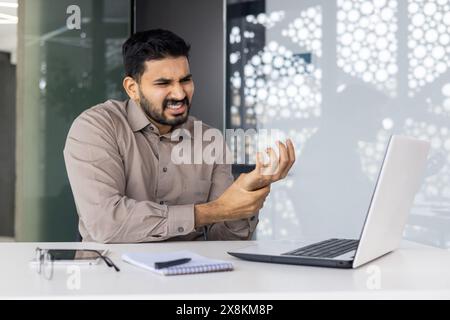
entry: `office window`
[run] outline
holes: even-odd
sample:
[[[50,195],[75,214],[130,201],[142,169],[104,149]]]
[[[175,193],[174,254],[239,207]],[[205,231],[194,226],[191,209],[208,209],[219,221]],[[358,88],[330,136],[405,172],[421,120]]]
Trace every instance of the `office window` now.
[[[16,215],[16,238],[20,241],[74,241],[76,237],[78,219],[63,160],[63,150],[67,133],[73,121],[83,110],[109,99],[123,99],[125,96],[121,85],[123,73],[121,57],[121,44],[130,35],[131,21],[130,12],[131,0],[90,0],[68,1],[34,0],[32,1],[19,1],[18,96],[17,182]]]
[[[227,0],[226,42],[227,46],[226,59],[227,70],[226,101],[227,128],[278,129],[282,135],[292,137],[297,148],[297,161],[291,175],[284,181],[276,184],[261,214],[257,238],[262,239],[294,239],[303,235],[359,237],[390,134],[406,134],[431,141],[432,147],[424,181],[416,197],[404,235],[407,238],[443,247],[450,247],[450,9],[450,1],[444,0],[406,1],[388,0],[246,1]]]

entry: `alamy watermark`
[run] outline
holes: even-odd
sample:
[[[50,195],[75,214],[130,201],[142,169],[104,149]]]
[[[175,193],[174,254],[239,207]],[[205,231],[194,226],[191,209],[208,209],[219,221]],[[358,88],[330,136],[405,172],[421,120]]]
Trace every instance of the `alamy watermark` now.
[[[372,290],[380,290],[381,288],[381,269],[379,266],[375,265],[371,265],[367,267],[366,272],[369,275],[366,281],[366,285],[367,289]]]
[[[257,151],[263,158],[261,159],[265,164],[271,160],[266,152],[270,146],[278,157],[278,149],[275,144],[276,141],[284,142],[285,135],[281,130],[275,129],[225,129],[225,137],[220,130],[214,128],[204,127],[202,121],[194,121],[192,131],[185,128],[179,128],[173,131],[170,140],[178,143],[172,149],[171,160],[175,165],[186,164],[256,164]]]
[[[69,16],[66,20],[66,25],[68,30],[80,30],[81,28],[81,8],[77,5],[71,5],[67,7],[66,12]]]
[[[66,285],[67,289],[72,291],[81,289],[81,270],[80,266],[76,265],[71,265],[67,266],[66,272],[68,275],[66,282]]]

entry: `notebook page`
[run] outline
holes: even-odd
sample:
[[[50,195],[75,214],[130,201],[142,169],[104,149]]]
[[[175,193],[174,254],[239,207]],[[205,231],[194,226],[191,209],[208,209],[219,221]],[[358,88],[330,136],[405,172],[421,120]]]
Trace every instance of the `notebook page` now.
[[[173,275],[222,271],[229,271],[233,270],[233,265],[231,262],[208,258],[186,250],[181,251],[162,253],[126,253],[121,256],[123,260],[129,263],[157,273],[167,275]],[[154,269],[154,263],[156,262],[176,260],[184,258],[191,258],[191,261],[180,265],[159,269]]]

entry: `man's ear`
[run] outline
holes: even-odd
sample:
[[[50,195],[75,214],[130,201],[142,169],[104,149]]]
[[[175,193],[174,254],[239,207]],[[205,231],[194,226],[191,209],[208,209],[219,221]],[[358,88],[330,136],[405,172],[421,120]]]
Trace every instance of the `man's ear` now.
[[[128,76],[124,78],[123,82],[123,86],[129,97],[134,100],[139,100],[139,98],[138,83],[131,77]]]

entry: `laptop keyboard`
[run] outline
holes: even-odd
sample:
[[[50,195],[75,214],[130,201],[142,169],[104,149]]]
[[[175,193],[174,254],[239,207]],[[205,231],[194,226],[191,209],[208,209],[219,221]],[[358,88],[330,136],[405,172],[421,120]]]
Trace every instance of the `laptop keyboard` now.
[[[359,240],[341,239],[330,239],[324,241],[313,244],[303,247],[297,249],[283,254],[284,255],[305,256],[309,257],[328,258],[333,258],[354,250],[356,250],[359,242]]]

